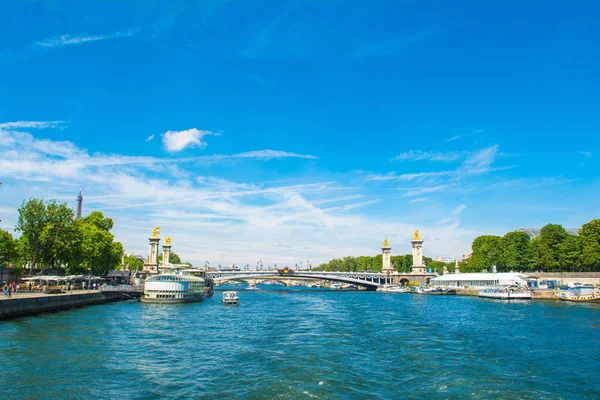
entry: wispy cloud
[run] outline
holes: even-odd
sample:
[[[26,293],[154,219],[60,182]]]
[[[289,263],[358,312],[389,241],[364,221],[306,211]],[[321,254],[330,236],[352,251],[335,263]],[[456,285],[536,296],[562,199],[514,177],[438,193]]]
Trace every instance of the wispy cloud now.
[[[46,38],[40,41],[35,42],[34,46],[42,48],[49,48],[81,44],[89,42],[114,39],[121,38],[130,37],[137,33],[138,29],[131,29],[133,30],[120,31],[109,34],[92,35],[82,34],[73,35],[69,34],[65,34],[60,36]]]
[[[590,151],[582,151],[579,153],[589,158],[592,157],[593,153]]]
[[[318,157],[313,155],[303,154],[268,149],[264,150],[245,152],[236,154],[231,156],[233,158],[251,158],[267,160],[271,159],[284,158],[296,158],[313,159],[317,159]]]
[[[461,166],[461,171],[468,173],[484,173],[489,171],[493,162],[495,161],[498,150],[498,144],[490,147],[485,148],[477,152],[471,154],[464,162]]]
[[[205,148],[208,144],[202,140],[204,136],[210,135],[214,135],[215,133],[205,130],[199,130],[195,128],[179,131],[168,131],[162,135],[164,145],[166,150],[172,153],[181,151],[188,147],[192,147]]]
[[[465,157],[469,153],[465,151],[461,152],[428,152],[417,150],[410,150],[410,151],[400,154],[392,159],[392,161],[421,161],[423,160],[437,162],[449,162],[456,161]]]
[[[483,132],[483,130],[476,130],[470,133],[454,136],[446,140],[446,142],[449,142],[457,140],[463,138],[471,136],[476,135]]]
[[[149,136],[144,140],[147,142],[148,142],[152,141],[155,137],[155,135],[153,134]]]
[[[374,174],[370,175],[365,178],[366,181],[409,181],[427,178],[438,177],[446,176],[452,173],[452,171],[438,171],[436,172],[427,172],[409,173],[398,175],[393,172],[383,175],[378,174]]]
[[[415,203],[427,201],[427,198],[423,197],[419,198],[417,198],[410,200],[411,203]]]
[[[437,222],[438,225],[447,224],[458,224],[460,223],[459,218],[460,214],[466,209],[466,205],[465,204],[461,204],[455,208],[448,217],[442,219]]]
[[[64,121],[16,121],[14,122],[8,122],[0,123],[0,129],[8,129],[31,128],[35,129],[54,128],[64,125],[68,122]]]
[[[447,185],[443,184],[441,185],[433,186],[407,189],[407,192],[401,197],[408,197],[417,196],[423,194],[432,193],[441,191],[450,187],[450,185]]]

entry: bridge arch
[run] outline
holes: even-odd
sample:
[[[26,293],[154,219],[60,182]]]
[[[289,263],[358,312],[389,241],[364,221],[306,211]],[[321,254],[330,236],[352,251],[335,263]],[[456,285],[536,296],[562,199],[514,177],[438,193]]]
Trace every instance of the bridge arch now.
[[[364,287],[368,290],[373,291],[377,289],[382,284],[381,277],[375,276],[369,276],[372,280],[359,279],[355,277],[334,275],[324,273],[320,274],[296,272],[288,274],[281,274],[275,271],[261,273],[259,272],[245,273],[231,273],[227,272],[223,273],[217,272],[208,272],[207,275],[212,277],[216,282],[220,282],[228,280],[242,280],[273,277],[276,278],[296,278],[316,280],[326,280],[343,283],[353,284],[359,286]]]

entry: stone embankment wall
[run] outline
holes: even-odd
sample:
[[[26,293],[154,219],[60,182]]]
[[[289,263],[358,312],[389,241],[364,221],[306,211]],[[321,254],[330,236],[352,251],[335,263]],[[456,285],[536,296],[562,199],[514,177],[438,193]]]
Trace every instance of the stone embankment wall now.
[[[103,303],[125,299],[126,297],[119,293],[108,293],[92,292],[94,293],[70,294],[51,294],[43,296],[18,298],[16,296],[10,299],[5,299],[0,302],[0,319],[10,318],[35,314],[47,311],[53,311],[70,308]]]
[[[554,280],[559,281],[562,285],[566,285],[569,283],[573,283],[592,284],[596,286],[600,286],[600,272],[541,272],[537,273],[526,273],[526,275],[537,278],[540,280]]]

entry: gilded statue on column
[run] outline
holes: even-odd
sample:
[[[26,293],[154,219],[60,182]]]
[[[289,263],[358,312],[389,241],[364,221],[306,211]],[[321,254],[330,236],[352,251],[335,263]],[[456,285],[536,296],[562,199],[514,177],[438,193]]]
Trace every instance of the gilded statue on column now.
[[[161,227],[157,226],[153,229],[152,238],[157,238],[160,233],[160,228]]]
[[[170,245],[171,241],[171,237],[169,236],[165,238],[165,245]]]
[[[415,230],[415,232],[413,234],[413,240],[417,241],[421,240],[419,234],[419,230]]]
[[[389,244],[387,236],[383,242],[383,247],[389,247]]]

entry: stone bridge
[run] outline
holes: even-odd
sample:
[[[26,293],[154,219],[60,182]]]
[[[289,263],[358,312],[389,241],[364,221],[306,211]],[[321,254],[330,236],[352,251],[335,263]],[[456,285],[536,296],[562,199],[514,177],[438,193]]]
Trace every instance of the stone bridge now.
[[[265,271],[208,271],[207,276],[212,277],[216,282],[228,280],[238,280],[259,279],[273,277],[284,278],[294,278],[318,280],[326,280],[357,285],[364,287],[368,290],[376,290],[379,286],[389,284],[406,284],[409,282],[418,282],[427,283],[428,279],[434,276],[430,274],[406,274],[396,273],[358,272],[332,272],[318,271],[290,270],[286,268],[285,270]]]

